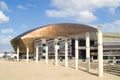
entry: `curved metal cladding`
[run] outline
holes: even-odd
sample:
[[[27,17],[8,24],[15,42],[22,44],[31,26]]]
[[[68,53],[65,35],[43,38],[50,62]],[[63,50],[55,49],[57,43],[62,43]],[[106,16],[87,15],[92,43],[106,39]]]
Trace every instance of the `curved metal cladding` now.
[[[26,48],[28,45],[30,50],[28,51],[31,53],[35,52],[34,51],[34,40],[38,38],[53,38],[62,37],[66,37],[72,35],[79,34],[87,32],[97,32],[97,29],[89,26],[80,24],[67,23],[64,23],[60,24],[54,24],[40,27],[30,30],[18,36],[11,40],[11,43],[15,51],[17,50],[17,47],[19,47],[20,51],[20,53],[26,53]]]

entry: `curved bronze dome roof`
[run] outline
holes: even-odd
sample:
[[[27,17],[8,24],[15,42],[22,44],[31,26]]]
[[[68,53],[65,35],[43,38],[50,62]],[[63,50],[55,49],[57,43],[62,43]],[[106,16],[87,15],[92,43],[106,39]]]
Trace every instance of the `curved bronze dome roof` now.
[[[87,32],[96,32],[97,30],[98,29],[85,25],[81,24],[67,23],[64,23],[60,24],[54,24],[40,27],[30,30],[18,36],[11,40],[11,43],[15,51],[16,51],[17,46],[19,46],[20,50],[20,53],[26,53],[26,46],[29,46],[30,50],[30,53],[33,53],[34,49],[34,40],[38,38],[53,38],[60,37],[64,37],[72,35],[79,34]]]

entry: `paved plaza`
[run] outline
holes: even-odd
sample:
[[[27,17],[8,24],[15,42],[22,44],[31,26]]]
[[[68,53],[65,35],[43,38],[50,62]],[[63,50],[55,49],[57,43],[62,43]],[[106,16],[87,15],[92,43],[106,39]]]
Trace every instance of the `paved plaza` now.
[[[67,68],[60,64],[56,66],[52,63],[54,62],[52,61],[47,64],[45,64],[45,60],[39,61],[39,63],[34,63],[36,62],[31,61],[28,63],[27,63],[24,61],[17,62],[15,61],[0,60],[0,80],[74,80],[72,79],[77,80],[120,80],[120,77],[115,75],[114,75],[104,72],[104,76],[105,77],[101,78],[94,74],[88,73],[83,70],[75,70],[75,69],[71,67],[67,67]],[[93,70],[93,72],[97,73],[97,70]]]

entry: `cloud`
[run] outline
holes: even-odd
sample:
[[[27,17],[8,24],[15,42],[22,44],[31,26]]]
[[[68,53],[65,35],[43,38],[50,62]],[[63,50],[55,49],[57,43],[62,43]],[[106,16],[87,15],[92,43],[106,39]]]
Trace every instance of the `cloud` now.
[[[110,23],[101,24],[103,27],[103,32],[119,32],[120,34],[120,20],[115,20],[114,22]]]
[[[91,26],[97,28],[97,26],[102,26],[102,31],[105,32],[111,32],[120,33],[120,27],[119,29],[120,25],[120,20],[116,20],[110,23],[98,24],[92,25],[94,24],[88,24]]]
[[[2,35],[2,37],[0,34],[0,39],[1,43],[0,44],[0,51],[9,51],[13,50],[10,44],[10,40],[13,38],[10,36],[8,36],[4,35],[6,36]]]
[[[0,1],[0,8],[3,10],[9,11],[7,4],[3,1]]]
[[[10,34],[14,33],[14,30],[11,28],[7,28],[9,29],[1,29],[1,33],[4,34]]]
[[[33,8],[37,6],[34,4],[26,4],[24,5],[18,5],[17,8],[21,10],[25,10],[29,8]]]
[[[1,11],[0,12],[0,24],[8,22],[10,18],[7,16]]]
[[[82,12],[78,15],[81,17],[76,18],[77,21],[86,22],[91,22],[97,19],[96,15],[95,17],[94,14],[88,11],[83,11],[85,12]]]
[[[28,8],[22,5],[18,5],[17,8],[21,10],[26,10]]]
[[[83,21],[91,22],[96,20],[97,18],[96,14],[95,16],[94,14],[96,10],[106,8],[107,10],[108,8],[110,12],[113,13],[114,13],[116,8],[119,7],[120,7],[120,0],[51,0],[51,6],[54,8],[50,10],[46,10],[46,13],[48,17],[64,18],[71,17],[76,20],[78,21],[85,22]],[[84,13],[86,14],[83,14]]]
[[[0,45],[6,45],[10,44],[10,40],[13,38],[10,36],[6,36],[2,35],[1,37],[0,35],[0,41],[1,41]]]

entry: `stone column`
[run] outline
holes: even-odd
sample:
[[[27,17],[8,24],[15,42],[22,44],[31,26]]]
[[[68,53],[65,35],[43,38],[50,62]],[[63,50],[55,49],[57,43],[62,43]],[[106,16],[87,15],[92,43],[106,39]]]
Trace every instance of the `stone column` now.
[[[103,37],[101,29],[103,27],[99,26],[98,27],[98,73],[99,77],[103,77]]]
[[[78,38],[76,38],[75,41],[75,69],[78,70],[78,61],[79,57],[78,50]]]
[[[55,65],[58,65],[58,47],[56,39],[55,42]]]
[[[36,47],[36,63],[38,63],[38,57],[39,55],[38,52],[39,54],[38,49],[38,44]]]
[[[46,64],[48,64],[48,45],[46,43],[46,52],[45,56],[46,60]]]
[[[65,67],[68,67],[68,43],[66,39],[65,42]]]
[[[19,62],[19,47],[17,47],[17,62]]]
[[[90,35],[87,31],[86,36],[86,69],[89,73],[90,69]]]
[[[28,64],[29,60],[29,47],[27,45],[26,56],[26,61]]]

